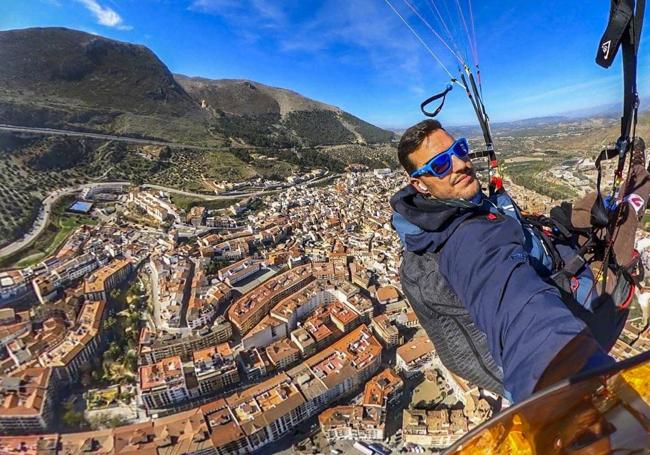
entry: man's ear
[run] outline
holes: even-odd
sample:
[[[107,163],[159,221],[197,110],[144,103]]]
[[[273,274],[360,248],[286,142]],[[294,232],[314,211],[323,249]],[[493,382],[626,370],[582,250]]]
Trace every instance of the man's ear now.
[[[429,194],[429,189],[419,180],[415,178],[411,178],[410,181],[411,185],[420,193],[425,194]]]

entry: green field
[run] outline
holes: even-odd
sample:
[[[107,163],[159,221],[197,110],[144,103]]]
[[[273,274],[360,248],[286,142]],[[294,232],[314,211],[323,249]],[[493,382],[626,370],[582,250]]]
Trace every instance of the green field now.
[[[202,206],[209,210],[217,210],[226,208],[239,202],[245,198],[240,198],[224,200],[206,200],[199,198],[177,194],[172,194],[170,195],[172,203],[177,207],[186,211],[195,206]]]
[[[576,192],[571,188],[565,185],[548,182],[546,179],[540,177],[540,174],[549,169],[560,162],[560,160],[550,158],[543,161],[528,161],[513,163],[505,163],[503,169],[505,174],[512,179],[515,184],[522,186],[538,193],[552,198],[558,200],[571,199],[576,196]]]
[[[34,265],[55,252],[75,229],[83,225],[93,225],[98,222],[89,216],[69,213],[66,210],[76,198],[68,196],[61,199],[53,208],[48,224],[38,237],[35,238],[31,244],[13,254],[4,257],[0,259],[0,267],[4,268],[23,267]]]

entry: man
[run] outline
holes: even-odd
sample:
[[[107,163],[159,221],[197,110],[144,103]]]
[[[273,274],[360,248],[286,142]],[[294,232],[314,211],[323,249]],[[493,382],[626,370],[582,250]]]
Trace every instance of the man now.
[[[401,272],[402,287],[443,362],[450,370],[478,385],[505,395],[516,402],[524,399],[535,391],[578,372],[613,363],[606,353],[614,343],[624,323],[627,312],[625,305],[597,292],[593,271],[585,265],[568,278],[570,298],[552,279],[555,267],[548,240],[539,230],[524,222],[518,209],[505,191],[500,191],[489,197],[483,194],[468,154],[468,143],[462,138],[455,140],[436,120],[425,120],[408,129],[402,137],[398,149],[399,161],[410,176],[410,183],[392,197],[393,217],[392,222],[400,237],[404,250]],[[624,210],[626,234],[636,229],[637,217],[641,216],[650,191],[650,182],[644,166],[644,152],[637,150],[633,157],[634,166],[633,183],[625,193],[639,195],[643,201],[638,213]],[[553,248],[567,264],[576,253],[577,244],[567,243]],[[574,218],[581,219],[582,213],[576,203]]]

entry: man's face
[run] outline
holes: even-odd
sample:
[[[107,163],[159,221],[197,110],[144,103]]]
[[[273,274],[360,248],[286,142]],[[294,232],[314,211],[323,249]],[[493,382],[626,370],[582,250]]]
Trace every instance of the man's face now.
[[[461,159],[452,154],[452,167],[449,173],[441,178],[428,174],[417,177],[411,177],[411,182],[418,192],[430,195],[439,199],[470,199],[479,192],[480,186],[469,158]],[[428,135],[420,147],[410,154],[409,158],[418,169],[436,155],[448,149],[454,142],[454,138],[444,130],[436,130]]]

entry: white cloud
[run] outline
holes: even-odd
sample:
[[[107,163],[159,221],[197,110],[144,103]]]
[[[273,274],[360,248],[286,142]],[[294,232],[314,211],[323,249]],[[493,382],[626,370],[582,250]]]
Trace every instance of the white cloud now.
[[[97,20],[98,24],[122,30],[131,30],[133,27],[124,24],[122,17],[119,14],[109,7],[100,5],[96,0],[76,0],[79,2],[89,11],[94,15]]]
[[[196,11],[221,16],[238,27],[253,28],[258,26],[271,27],[278,27],[286,25],[287,18],[284,9],[275,2],[271,0],[195,0],[190,4],[190,9]]]
[[[616,85],[621,80],[618,74],[581,82],[569,84],[544,90],[521,98],[514,98],[517,103],[529,105],[534,102],[556,98],[566,98],[578,94],[593,93],[596,88],[610,87]]]
[[[419,44],[384,2],[376,0],[330,0],[315,2],[306,2],[302,0],[285,0],[281,2],[270,0],[193,0],[190,5],[191,10],[222,17],[232,30],[245,42],[256,42],[263,40],[274,46],[278,52],[307,54],[319,59],[335,58],[344,65],[366,65],[372,67],[379,78],[388,78],[408,91],[432,79],[437,80],[439,67],[426,55]]]

